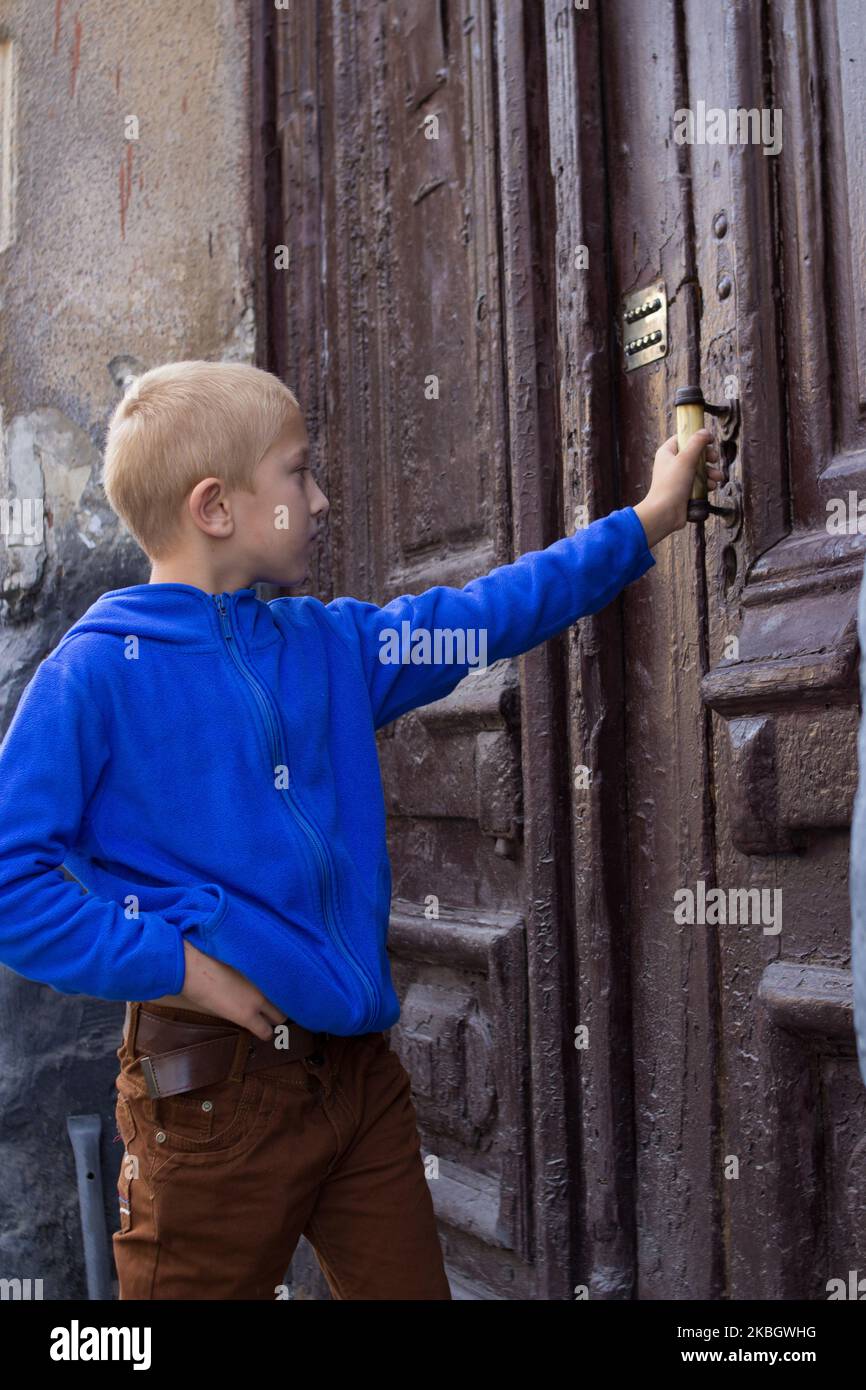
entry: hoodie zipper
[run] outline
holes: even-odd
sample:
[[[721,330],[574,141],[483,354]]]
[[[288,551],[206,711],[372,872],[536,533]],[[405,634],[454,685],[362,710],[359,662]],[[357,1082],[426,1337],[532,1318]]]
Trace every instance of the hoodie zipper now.
[[[331,912],[332,882],[335,875],[330,864],[330,855],[320,833],[304,812],[294,797],[292,773],[289,767],[289,788],[279,788],[280,792],[295,821],[304,832],[316,854],[320,878],[322,902],[326,925],[334,942],[363,985],[370,1006],[362,1022],[367,1025],[374,1019],[378,1008],[376,991],[365,970],[349,949],[336,918]],[[269,692],[244,661],[234,640],[222,595],[213,595],[228,650],[234,662],[251,689],[263,718],[274,759],[274,766],[289,766],[282,752],[278,714],[273,708]]]

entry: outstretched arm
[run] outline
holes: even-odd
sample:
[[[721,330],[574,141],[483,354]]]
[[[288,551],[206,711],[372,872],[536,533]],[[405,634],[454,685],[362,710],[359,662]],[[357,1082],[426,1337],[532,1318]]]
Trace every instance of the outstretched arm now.
[[[370,693],[375,728],[381,727],[407,711],[432,702],[448,694],[471,669],[526,652],[586,615],[602,609],[626,585],[655,564],[641,523],[632,508],[625,507],[540,551],[530,552],[458,589],[439,584],[418,595],[403,594],[382,607],[350,598],[339,598],[327,606],[358,648]]]
[[[651,488],[640,505],[619,509],[541,551],[528,552],[512,564],[497,568],[460,589],[438,584],[419,595],[403,594],[382,607],[345,596],[326,606],[358,651],[369,689],[375,728],[379,728],[408,711],[445,697],[471,669],[528,651],[585,616],[596,613],[654,564],[650,546],[686,523],[686,507],[698,458],[711,437],[708,431],[698,431],[683,451],[677,451],[675,435],[657,451]],[[722,477],[718,469],[708,468],[709,477]]]

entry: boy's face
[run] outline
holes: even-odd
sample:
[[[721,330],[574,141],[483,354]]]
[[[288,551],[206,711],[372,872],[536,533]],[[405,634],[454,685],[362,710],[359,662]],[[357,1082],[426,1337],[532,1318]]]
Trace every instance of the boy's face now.
[[[232,506],[237,525],[237,537],[248,569],[255,577],[254,582],[266,582],[281,586],[301,584],[309,575],[312,556],[329,509],[328,500],[314,480],[309,465],[309,442],[301,413],[296,410],[256,467],[253,494],[241,491],[232,494]]]

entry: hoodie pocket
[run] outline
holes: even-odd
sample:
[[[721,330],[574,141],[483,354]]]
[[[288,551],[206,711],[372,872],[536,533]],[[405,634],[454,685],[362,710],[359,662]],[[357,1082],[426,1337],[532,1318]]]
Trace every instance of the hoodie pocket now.
[[[239,971],[260,988],[267,998],[284,1010],[288,1018],[314,1031],[350,1034],[365,1031],[367,999],[357,970],[339,953],[323,926],[297,916],[293,921],[255,909],[235,895],[228,895],[223,911],[214,914],[214,923],[191,942],[197,946],[200,938],[204,952]]]
[[[185,934],[195,929],[206,935],[217,928],[225,913],[228,901],[225,892],[219,884],[206,883],[189,887],[164,887],[142,886],[136,890],[140,911],[155,912]]]

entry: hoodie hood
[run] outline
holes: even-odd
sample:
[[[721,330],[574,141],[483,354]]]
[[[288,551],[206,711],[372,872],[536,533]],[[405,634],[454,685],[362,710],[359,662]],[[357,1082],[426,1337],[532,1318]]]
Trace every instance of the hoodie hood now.
[[[184,583],[167,582],[135,585],[107,592],[95,601],[66,633],[58,646],[58,651],[74,637],[83,633],[106,633],[124,638],[131,636],[192,650],[214,650],[222,645],[220,603],[224,609],[232,632],[242,637],[245,646],[251,650],[274,643],[280,637],[269,605],[259,599],[252,587],[214,594]],[[284,611],[291,605],[282,604]]]

